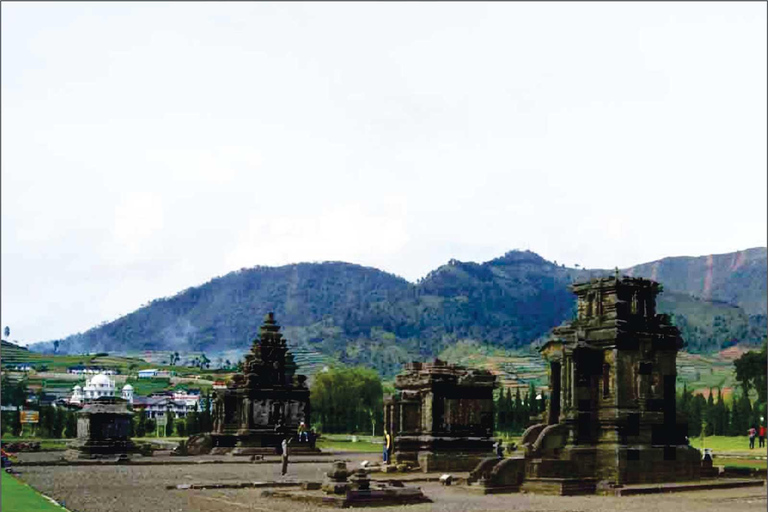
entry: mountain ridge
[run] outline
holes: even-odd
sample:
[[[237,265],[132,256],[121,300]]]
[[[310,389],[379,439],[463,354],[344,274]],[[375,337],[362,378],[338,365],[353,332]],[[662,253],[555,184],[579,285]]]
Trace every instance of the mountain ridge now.
[[[265,313],[273,310],[293,347],[315,351],[346,363],[371,365],[384,373],[395,372],[403,361],[434,356],[460,339],[472,339],[508,349],[525,347],[573,315],[574,298],[567,286],[574,281],[614,273],[610,270],[573,268],[551,262],[530,251],[512,251],[482,263],[450,260],[414,283],[380,269],[344,262],[299,263],[275,267],[259,266],[235,271],[182,291],[173,296],[156,300],[118,319],[57,341],[60,353],[104,351],[187,350],[214,352],[247,348]],[[720,255],[665,258],[623,269],[624,274],[657,278],[668,292],[660,296],[660,311],[672,313],[692,351],[716,350],[735,342],[757,343],[765,333],[765,300],[768,248],[757,248]],[[52,351],[54,340],[30,345],[31,350]]]

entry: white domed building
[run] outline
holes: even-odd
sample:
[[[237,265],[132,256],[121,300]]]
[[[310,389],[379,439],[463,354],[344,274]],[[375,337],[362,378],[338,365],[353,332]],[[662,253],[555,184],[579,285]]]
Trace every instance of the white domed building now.
[[[131,404],[133,404],[133,398],[134,388],[129,384],[125,384],[122,389],[122,398],[126,400]]]
[[[82,389],[81,385],[76,385],[73,389],[73,393],[71,398],[70,398],[69,402],[75,404],[82,404],[84,400]]]
[[[102,372],[87,380],[84,387],[77,385],[73,388],[73,395],[70,400],[71,403],[81,403],[99,398],[105,396],[114,398],[116,389],[115,382]]]

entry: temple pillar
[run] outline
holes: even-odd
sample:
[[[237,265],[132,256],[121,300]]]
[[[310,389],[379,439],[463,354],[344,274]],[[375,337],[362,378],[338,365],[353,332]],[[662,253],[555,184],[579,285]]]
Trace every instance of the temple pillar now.
[[[551,397],[549,401],[548,416],[547,424],[551,425],[559,422],[561,397],[561,362],[551,362],[550,365],[551,393]]]

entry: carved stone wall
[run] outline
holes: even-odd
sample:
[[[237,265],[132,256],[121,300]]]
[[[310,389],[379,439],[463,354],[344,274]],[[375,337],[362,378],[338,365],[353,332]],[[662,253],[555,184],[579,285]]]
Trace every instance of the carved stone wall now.
[[[495,386],[495,378],[490,372],[465,368],[436,360],[432,363],[413,363],[406,365],[404,372],[397,376],[395,384],[396,394],[385,400],[384,411],[385,426],[392,436],[394,443],[394,457],[397,462],[408,462],[419,465],[425,470],[471,470],[478,460],[492,451],[493,417],[493,390]]]

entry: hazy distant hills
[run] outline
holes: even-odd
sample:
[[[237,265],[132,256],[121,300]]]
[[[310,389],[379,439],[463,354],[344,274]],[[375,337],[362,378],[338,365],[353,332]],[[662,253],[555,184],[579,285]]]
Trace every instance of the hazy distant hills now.
[[[525,347],[573,315],[574,298],[567,286],[572,282],[613,271],[566,268],[546,260],[532,252],[513,251],[485,263],[450,261],[415,284],[379,270],[341,262],[305,263],[275,267],[257,267],[234,272],[168,298],[159,299],[124,317],[59,341],[59,353],[96,352],[136,352],[144,350],[166,350],[218,352],[235,349],[246,351],[265,313],[274,311],[292,346],[324,354],[345,362],[372,366],[389,375],[407,360],[434,356],[458,340],[467,338],[506,348]],[[724,255],[667,258],[625,269],[624,274],[653,278],[662,282],[666,291],[660,296],[659,311],[672,313],[691,351],[711,351],[740,342],[758,344],[766,335],[766,304],[768,249],[758,248]],[[53,341],[31,345],[33,350],[52,351]]]

